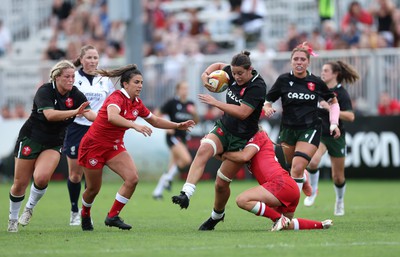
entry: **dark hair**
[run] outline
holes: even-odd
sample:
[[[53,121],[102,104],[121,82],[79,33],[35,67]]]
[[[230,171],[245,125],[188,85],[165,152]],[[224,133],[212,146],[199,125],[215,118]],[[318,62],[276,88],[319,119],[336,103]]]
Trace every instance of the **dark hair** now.
[[[250,52],[246,50],[245,50],[240,53],[233,56],[231,63],[232,66],[240,66],[244,68],[244,69],[248,69],[252,66],[251,61],[249,57],[250,56]]]
[[[81,60],[81,58],[85,55],[88,50],[92,50],[92,49],[97,51],[97,50],[94,46],[90,45],[86,45],[81,48],[79,56],[74,60],[73,61],[73,65],[74,63],[75,67],[78,67],[82,65]]]
[[[338,74],[336,79],[338,83],[342,83],[342,81],[344,81],[351,84],[357,81],[360,77],[358,73],[353,66],[350,65],[342,61],[338,60],[339,61],[331,61],[326,63],[326,64],[331,66],[332,70],[333,73],[337,73]]]
[[[136,64],[130,64],[113,70],[109,70],[109,71],[101,69],[96,71],[99,75],[112,78],[113,77],[120,77],[120,84],[122,88],[124,88],[123,83],[124,82],[129,82],[129,81],[133,76],[138,75],[142,75],[140,71],[138,69]]]

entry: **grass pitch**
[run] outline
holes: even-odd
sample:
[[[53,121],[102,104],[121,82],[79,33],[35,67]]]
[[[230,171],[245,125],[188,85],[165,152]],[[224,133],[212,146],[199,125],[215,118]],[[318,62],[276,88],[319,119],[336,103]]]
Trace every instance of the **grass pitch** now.
[[[0,252],[0,256],[6,257],[33,256],[82,256],[86,257],[121,256],[205,257],[212,256],[226,257],[243,256],[321,256],[325,257],[336,256],[357,256],[370,257],[400,256],[400,181],[377,181],[347,180],[347,190],[345,200],[346,214],[342,217],[333,217],[333,208],[335,197],[332,182],[324,180],[320,183],[318,196],[313,207],[303,207],[303,195],[296,213],[296,217],[320,220],[334,219],[334,226],[327,230],[292,231],[270,232],[272,222],[239,209],[234,202],[236,196],[242,191],[255,185],[256,181],[235,181],[231,186],[232,194],[226,210],[225,222],[218,224],[215,231],[197,231],[199,225],[209,217],[214,199],[213,182],[207,181],[200,182],[188,210],[180,210],[178,206],[171,203],[170,197],[181,190],[182,181],[175,182],[172,193],[166,191],[164,200],[156,201],[152,199],[151,194],[156,182],[140,182],[134,196],[120,215],[129,224],[134,225],[131,231],[124,231],[104,226],[104,219],[113,201],[121,182],[104,182],[102,189],[96,200],[92,209],[95,230],[91,232],[83,232],[80,227],[69,227],[70,209],[66,182],[51,182],[46,194],[35,209],[31,223],[25,227],[20,226],[18,233],[6,233],[9,207],[8,194],[11,184],[0,184]]]

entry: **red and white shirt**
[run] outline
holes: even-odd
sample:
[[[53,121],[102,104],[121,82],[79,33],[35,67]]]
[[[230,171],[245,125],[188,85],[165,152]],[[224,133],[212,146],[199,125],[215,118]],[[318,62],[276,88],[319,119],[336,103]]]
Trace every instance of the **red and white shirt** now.
[[[117,107],[120,111],[121,116],[128,120],[135,121],[139,117],[146,119],[150,118],[152,114],[148,108],[144,105],[141,99],[137,98],[132,100],[124,88],[113,92],[105,101],[103,105],[99,111],[97,116],[95,120],[90,128],[87,133],[87,137],[98,141],[118,143],[123,142],[124,133],[129,128],[119,127],[112,124],[108,121],[107,109],[109,106],[113,106]]]

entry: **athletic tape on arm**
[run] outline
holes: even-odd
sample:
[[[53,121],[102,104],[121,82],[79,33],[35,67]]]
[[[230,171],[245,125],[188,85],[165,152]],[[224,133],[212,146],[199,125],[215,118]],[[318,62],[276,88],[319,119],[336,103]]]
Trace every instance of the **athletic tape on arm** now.
[[[330,105],[330,110],[329,114],[330,120],[330,124],[334,124],[338,125],[339,123],[340,108],[338,103],[334,103]]]

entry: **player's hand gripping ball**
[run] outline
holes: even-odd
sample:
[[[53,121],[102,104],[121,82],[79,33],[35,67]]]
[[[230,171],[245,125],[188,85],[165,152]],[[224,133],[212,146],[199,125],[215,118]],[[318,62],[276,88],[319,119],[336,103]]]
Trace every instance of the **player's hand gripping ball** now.
[[[213,71],[209,76],[209,80],[208,81],[212,88],[213,89],[207,88],[207,89],[212,92],[215,93],[220,93],[226,90],[229,85],[229,76],[225,71],[221,70],[215,70],[217,71]]]

